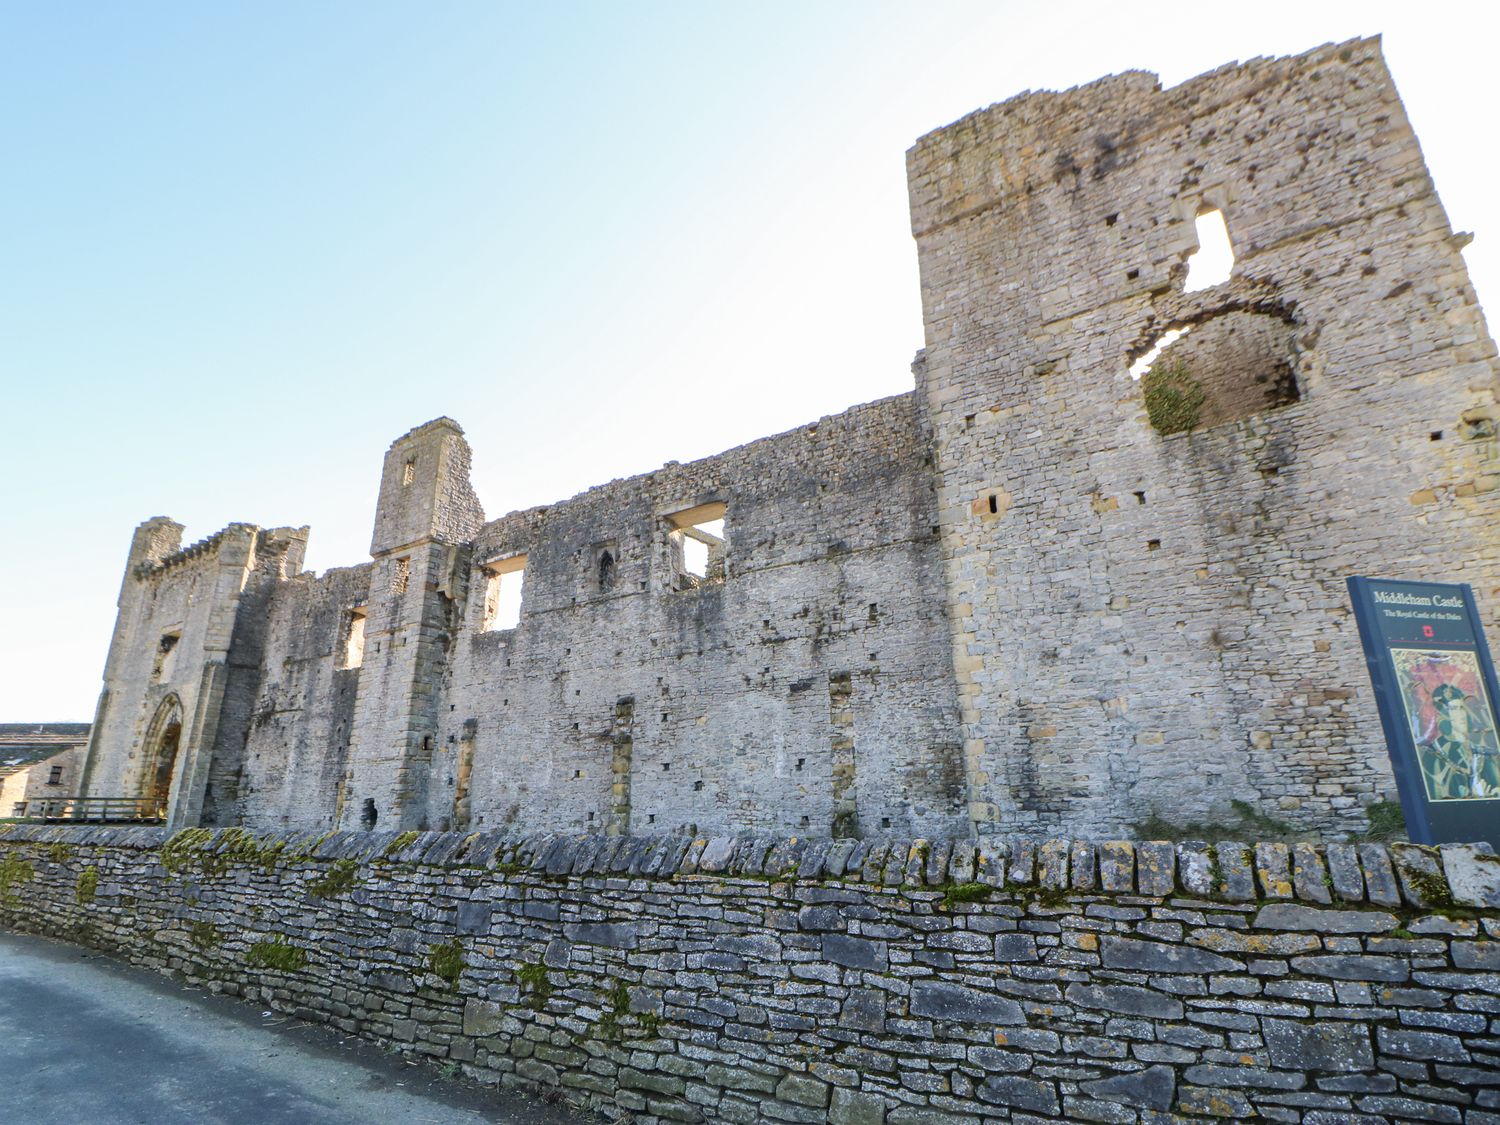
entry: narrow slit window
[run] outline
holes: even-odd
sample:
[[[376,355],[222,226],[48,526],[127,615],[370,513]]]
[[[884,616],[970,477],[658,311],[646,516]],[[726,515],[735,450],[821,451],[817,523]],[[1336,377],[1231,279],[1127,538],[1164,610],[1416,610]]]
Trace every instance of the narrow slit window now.
[[[609,592],[615,587],[615,569],[616,565],[613,553],[606,549],[601,552],[598,562],[598,588],[600,592]]]
[[[482,631],[488,632],[514,629],[519,625],[524,591],[524,573],[527,555],[520,554],[490,562],[483,567],[485,579]]]
[[[723,582],[726,576],[727,553],[726,530],[727,505],[721,502],[713,502],[668,515],[669,537],[668,544],[672,567],[672,588],[677,591],[686,591]]]
[[[344,669],[354,669],[362,666],[365,645],[366,611],[358,607],[349,610],[344,648],[343,665]]]
[[[180,632],[174,631],[163,634],[159,642],[153,669],[153,680],[160,682],[170,678],[174,670],[178,644],[181,636]]]
[[[1189,256],[1185,290],[1191,292],[1213,287],[1229,280],[1235,259],[1223,213],[1216,209],[1200,212],[1195,221],[1198,249]]]

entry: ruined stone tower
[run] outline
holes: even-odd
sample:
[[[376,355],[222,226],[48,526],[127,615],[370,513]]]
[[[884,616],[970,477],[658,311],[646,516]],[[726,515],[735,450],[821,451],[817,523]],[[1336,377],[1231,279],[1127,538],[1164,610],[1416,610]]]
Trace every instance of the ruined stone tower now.
[[[1451,231],[1377,46],[1371,39],[1222,69],[1164,91],[1152,74],[1127,73],[1063,93],[1028,93],[926,136],[909,153],[913,229],[919,245],[927,345],[918,392],[932,426],[971,819],[981,833],[1001,824],[1090,831],[1157,814],[1205,814],[1229,795],[1308,827],[1335,828],[1389,785],[1389,769],[1342,581],[1360,572],[1471,581],[1495,624],[1500,596],[1496,527],[1495,354]],[[1204,401],[1180,432],[1151,424],[1148,389],[1127,370],[1174,329],[1188,329],[1156,362]],[[1223,214],[1237,260],[1230,280],[1193,293],[1183,285],[1200,212]]]
[[[341,827],[376,826],[406,829],[425,826],[430,768],[439,729],[440,696],[468,555],[464,545],[483,527],[483,512],[469,482],[470,451],[458,424],[441,417],[407,433],[393,443],[385,456],[371,547],[374,562],[362,623],[352,609],[350,626],[363,628],[363,658],[349,744],[349,776],[341,804]]]

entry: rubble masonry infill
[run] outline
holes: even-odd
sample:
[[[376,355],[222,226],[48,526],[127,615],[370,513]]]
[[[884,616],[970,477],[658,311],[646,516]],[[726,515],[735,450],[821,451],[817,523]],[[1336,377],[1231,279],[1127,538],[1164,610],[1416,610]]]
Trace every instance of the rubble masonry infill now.
[[[1141,1123],[1230,1120],[1375,1123],[1413,1120],[1500,1125],[1500,862],[1479,846],[1103,843],[997,838],[953,842],[802,839],[343,833],[314,838],[202,830],[0,826],[0,925],[78,942],[270,1007],[462,1068],[476,1078],[535,1090],[560,1089],[578,1104],[635,1122],[830,1122],[842,1125],[1072,1121]]]

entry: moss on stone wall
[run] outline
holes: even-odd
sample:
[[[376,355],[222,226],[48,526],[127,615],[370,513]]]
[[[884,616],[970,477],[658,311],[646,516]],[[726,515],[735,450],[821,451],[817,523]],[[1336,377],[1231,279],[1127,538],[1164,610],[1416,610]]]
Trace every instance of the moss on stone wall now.
[[[308,885],[308,891],[314,897],[328,899],[338,897],[349,892],[358,882],[358,862],[352,859],[338,860],[326,871]]]
[[[1164,435],[1188,431],[1197,425],[1207,396],[1201,384],[1191,376],[1183,364],[1179,362],[1152,369],[1141,377],[1142,390],[1149,421],[1154,429]]]
[[[283,971],[295,971],[304,968],[307,959],[305,951],[278,937],[270,941],[253,943],[247,953],[246,961],[249,965]]]
[[[205,950],[218,948],[222,943],[222,935],[218,928],[210,922],[200,920],[192,922],[189,928],[189,938],[192,944],[197,948]]]
[[[389,858],[395,855],[415,841],[420,833],[415,830],[409,830],[398,835],[384,850],[383,857]]]
[[[87,905],[93,902],[95,897],[99,880],[99,873],[97,867],[91,865],[84,868],[78,875],[75,888],[75,900],[80,905]]]
[[[35,869],[31,861],[8,855],[0,865],[0,897],[10,900],[14,898],[14,889],[22,884],[31,882],[35,877]]]
[[[431,947],[428,954],[428,965],[432,973],[447,982],[452,989],[456,989],[465,964],[462,945],[456,937],[452,942]]]

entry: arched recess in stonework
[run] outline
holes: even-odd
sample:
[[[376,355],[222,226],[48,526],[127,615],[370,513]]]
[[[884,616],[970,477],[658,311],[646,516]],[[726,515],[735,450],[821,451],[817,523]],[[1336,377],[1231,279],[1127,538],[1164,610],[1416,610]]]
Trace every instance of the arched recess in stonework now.
[[[1232,304],[1198,312],[1171,325],[1167,330],[1140,342],[1129,354],[1131,376],[1139,383],[1152,427],[1164,434],[1212,427],[1296,403],[1303,397],[1297,374],[1298,361],[1297,324],[1290,311],[1281,307]]]
[[[165,815],[178,762],[182,735],[183,709],[179,698],[174,694],[163,700],[151,722],[146,738],[139,796],[150,801]]]

